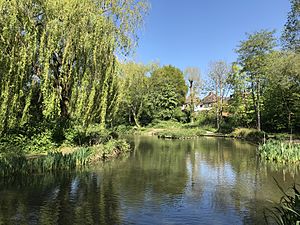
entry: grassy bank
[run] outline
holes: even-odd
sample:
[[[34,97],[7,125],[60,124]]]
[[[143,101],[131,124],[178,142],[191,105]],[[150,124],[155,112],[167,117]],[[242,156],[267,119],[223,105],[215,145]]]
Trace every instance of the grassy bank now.
[[[23,174],[38,173],[42,173],[50,171],[55,171],[72,169],[81,167],[119,156],[129,151],[130,151],[130,146],[125,140],[118,137],[117,133],[104,129],[96,125],[94,125],[87,128],[83,128],[78,126],[74,126],[64,130],[63,137],[58,140],[55,137],[56,131],[47,129],[39,133],[34,133],[30,135],[26,135],[21,133],[13,134],[15,133],[3,135],[0,139],[0,175],[2,176],[19,173]]]
[[[226,133],[223,128],[219,131],[211,125],[200,125],[196,123],[192,124],[189,123],[185,124],[179,122],[173,121],[159,121],[144,127],[127,127],[121,126],[119,130],[122,133],[130,134],[147,135],[154,135],[160,138],[171,139],[188,139],[195,138],[203,136],[218,137],[224,137],[240,139],[248,141],[256,144],[260,144],[266,142],[266,140],[271,139],[285,141],[290,139],[290,135],[287,133],[279,133],[275,134],[257,130],[252,128],[234,128],[226,129]],[[293,139],[297,141],[300,139],[300,134],[293,134]],[[230,132],[227,131],[230,130]]]
[[[107,143],[89,147],[68,147],[68,152],[63,152],[66,147],[44,154],[33,155],[3,154],[5,153],[0,154],[0,175],[3,176],[14,174],[22,174],[43,173],[53,171],[69,170],[72,169],[79,168],[99,162],[107,159],[116,157],[129,151],[130,149],[128,144],[123,140],[111,140],[107,142]]]
[[[263,142],[264,138],[268,138],[268,135],[263,132],[255,130],[257,129],[241,128],[237,128],[232,131],[227,133],[223,132],[218,132],[217,129],[212,126],[206,125],[198,125],[197,123],[193,124],[184,124],[179,122],[171,121],[160,121],[156,123],[146,127],[138,128],[132,128],[126,131],[129,133],[133,133],[143,135],[154,135],[160,138],[173,139],[188,139],[195,138],[203,136],[224,137],[228,137],[233,138],[242,139],[256,143]]]
[[[190,124],[183,124],[179,122],[171,121],[160,121],[156,123],[143,128],[137,129],[134,134],[147,135],[154,135],[160,137],[158,138],[173,139],[189,139],[210,134],[215,134],[216,130],[212,127],[208,126],[204,126],[200,127],[196,125]]]

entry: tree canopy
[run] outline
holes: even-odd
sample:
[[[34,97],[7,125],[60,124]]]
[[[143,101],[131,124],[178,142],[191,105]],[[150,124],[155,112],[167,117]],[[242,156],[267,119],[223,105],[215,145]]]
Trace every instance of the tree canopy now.
[[[165,66],[158,69],[153,72],[150,79],[151,85],[151,97],[153,105],[154,112],[156,113],[156,117],[160,119],[169,119],[173,117],[174,110],[178,107],[184,104],[186,98],[187,88],[184,78],[184,74],[179,69],[169,65],[170,66]]]
[[[283,47],[286,49],[293,51],[300,52],[300,1],[298,0],[291,0],[291,9],[289,13],[288,12],[287,20],[285,24],[283,33],[281,38],[283,43]]]
[[[276,45],[274,35],[274,31],[261,30],[263,31],[256,32],[252,34],[248,34],[248,40],[242,41],[236,52],[238,53],[238,61],[242,68],[242,72],[245,72],[247,84],[252,98],[252,105],[255,112],[256,122],[256,127],[259,131],[261,128],[261,114],[262,96],[266,74],[267,63],[266,58],[273,50]]]
[[[116,55],[128,55],[135,45],[137,28],[141,25],[148,6],[146,1],[96,0],[13,0],[11,1],[0,1],[0,31],[1,35],[0,42],[0,49],[2,53],[0,57],[0,66],[2,74],[0,78],[0,131],[23,125],[38,118],[48,119],[52,120],[58,118],[67,119],[71,118],[79,121],[85,125],[92,121],[105,124],[109,106],[108,98],[114,101],[118,98],[111,96],[117,94],[114,90],[118,88],[116,83],[118,66]]]

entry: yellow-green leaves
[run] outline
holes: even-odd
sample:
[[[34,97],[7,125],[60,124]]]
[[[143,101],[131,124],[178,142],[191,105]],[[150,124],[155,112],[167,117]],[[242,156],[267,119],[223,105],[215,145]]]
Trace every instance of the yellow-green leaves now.
[[[115,94],[118,93],[117,86],[114,82],[116,59],[117,52],[125,55],[131,51],[136,38],[136,32],[142,23],[148,6],[145,0],[115,0],[111,1],[103,0],[20,0],[4,1],[0,0],[0,52],[1,50],[0,63],[1,74],[0,81],[0,131],[27,123],[38,118],[48,119],[71,118],[86,124],[90,122],[97,122],[105,124],[108,105],[113,112],[107,101],[111,99],[117,99]]]

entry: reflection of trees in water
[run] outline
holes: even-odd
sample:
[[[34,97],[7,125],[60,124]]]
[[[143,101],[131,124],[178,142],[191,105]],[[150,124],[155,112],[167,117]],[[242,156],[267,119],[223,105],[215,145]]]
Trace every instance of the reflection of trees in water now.
[[[287,187],[295,181],[295,173],[289,173],[285,170],[280,169],[276,172],[270,166],[262,165],[255,152],[255,147],[244,142],[227,139],[206,138],[202,138],[194,141],[196,147],[190,150],[190,155],[187,159],[187,166],[192,168],[191,172],[192,182],[198,185],[203,189],[205,194],[203,201],[207,201],[211,202],[211,206],[215,211],[224,212],[234,209],[238,215],[243,215],[244,224],[257,224],[263,221],[263,209],[270,204],[266,201],[271,200],[276,201],[281,195],[274,182],[273,178],[284,184],[283,186]]]
[[[0,224],[103,224],[119,224],[123,222],[124,214],[146,212],[145,207],[149,207],[157,213],[162,213],[161,208],[167,205],[171,209],[179,207],[194,216],[195,207],[202,207],[218,215],[235,216],[247,224],[259,224],[263,221],[262,212],[268,200],[278,201],[281,194],[272,178],[275,177],[285,190],[295,180],[300,183],[300,178],[297,173],[291,174],[280,169],[276,172],[270,166],[260,163],[255,153],[255,147],[244,142],[236,141],[228,139],[202,138],[194,140],[164,140],[146,137],[137,137],[134,141],[135,150],[130,158],[107,163],[99,168],[99,172],[77,172],[76,175],[68,173],[40,175],[39,176],[11,178],[0,181]],[[200,218],[202,213],[197,211]],[[216,220],[222,218],[216,216]]]
[[[94,174],[82,173],[75,177],[71,175],[64,175],[48,176],[44,183],[40,181],[40,186],[24,186],[20,188],[9,189],[4,197],[1,192],[0,209],[0,224],[43,224],[47,225],[54,224],[106,224],[111,223],[116,224],[120,224],[119,209],[119,202],[118,195],[115,194],[115,190],[112,184],[112,180],[108,178],[99,182],[99,176]],[[52,177],[52,182],[49,182],[49,177]],[[27,179],[35,180],[38,178],[32,178]]]
[[[128,201],[134,205],[136,203],[136,207],[140,207],[141,202],[137,203],[137,202],[149,200],[149,198],[158,203],[164,201],[163,197],[167,195],[171,200],[173,195],[173,197],[183,193],[187,180],[187,174],[185,164],[185,152],[181,151],[182,147],[182,142],[178,141],[168,141],[144,137],[140,137],[135,142],[135,148],[139,150],[134,151],[134,157],[120,165],[114,165],[115,178],[118,182],[119,189],[124,197],[126,195],[126,201]]]

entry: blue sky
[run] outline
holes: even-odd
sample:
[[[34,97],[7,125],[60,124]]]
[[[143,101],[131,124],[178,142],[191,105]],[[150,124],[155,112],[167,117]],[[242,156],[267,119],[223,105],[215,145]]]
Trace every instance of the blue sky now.
[[[183,70],[189,66],[198,66],[204,78],[206,76],[209,62],[217,60],[224,60],[230,63],[236,60],[236,55],[234,50],[238,45],[240,41],[245,39],[245,32],[249,33],[263,29],[276,29],[278,37],[283,28],[290,7],[289,0],[149,0],[151,4],[151,8],[150,13],[145,22],[145,26],[140,36],[139,45],[136,51],[134,58],[136,62],[148,63],[154,61],[159,61],[162,65],[166,65],[170,64]]]

